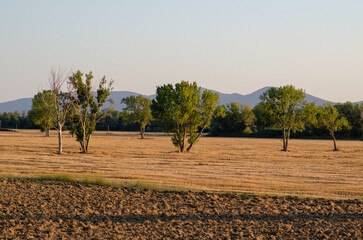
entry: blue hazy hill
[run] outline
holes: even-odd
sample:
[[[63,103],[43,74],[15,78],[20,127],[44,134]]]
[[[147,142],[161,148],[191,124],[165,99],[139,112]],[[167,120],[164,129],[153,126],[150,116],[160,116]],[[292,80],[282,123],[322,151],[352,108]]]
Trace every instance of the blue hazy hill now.
[[[220,92],[213,90],[210,91],[219,93],[219,104],[226,104],[232,102],[239,102],[243,104],[247,104],[253,107],[260,102],[259,98],[261,94],[271,87],[265,87],[249,94],[244,95],[236,93],[229,94]],[[22,98],[17,100],[0,103],[0,113],[7,112],[15,112],[13,111],[25,112],[30,111],[32,103],[32,98]],[[120,103],[122,98],[132,95],[140,95],[139,93],[128,91],[114,91],[110,93],[110,98],[112,98],[115,104],[106,103],[103,109],[111,107],[119,111],[121,111],[124,106]],[[316,102],[317,105],[325,104],[328,101],[311,95],[306,93],[306,98],[308,102]],[[151,95],[142,95],[145,97],[151,99],[155,98],[155,94]],[[357,103],[363,103],[363,101],[361,101]],[[207,89],[202,88],[203,91]]]

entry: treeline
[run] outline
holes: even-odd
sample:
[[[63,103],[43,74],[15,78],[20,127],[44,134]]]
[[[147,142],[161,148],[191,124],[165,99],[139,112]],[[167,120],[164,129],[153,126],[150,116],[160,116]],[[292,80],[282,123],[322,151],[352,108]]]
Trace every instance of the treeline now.
[[[21,113],[17,111],[13,112],[8,112],[0,113],[0,129],[38,129],[39,127],[32,121],[27,113],[23,112]]]
[[[50,74],[50,89],[37,93],[32,100],[32,108],[28,114],[6,113],[0,115],[0,128],[33,128],[37,125],[45,132],[45,136],[49,136],[49,130],[54,129],[58,131],[59,146],[58,153],[62,154],[62,135],[64,130],[69,130],[79,143],[83,153],[87,152],[90,139],[95,130],[124,131],[140,131],[140,135],[143,139],[145,131],[163,131],[171,134],[171,140],[180,152],[188,152],[198,141],[203,132],[209,132],[209,136],[283,137],[283,151],[287,151],[291,137],[310,138],[321,138],[332,137],[334,145],[334,150],[338,150],[335,138],[356,139],[363,139],[363,104],[353,104],[349,102],[336,104],[330,103],[319,106],[307,102],[305,91],[290,85],[269,89],[260,96],[260,103],[253,107],[236,102],[218,106],[219,95],[206,90],[202,92],[195,82],[191,83],[183,81],[174,85],[168,84],[156,87],[156,97],[152,101],[141,96],[130,96],[122,99],[119,104],[125,104],[123,111],[119,112],[113,109],[100,110],[106,101],[114,101],[108,98],[112,89],[113,81],[108,81],[103,77],[95,90],[92,85],[93,73],[84,74],[78,71],[68,75],[53,69]],[[64,92],[60,88],[67,82],[68,91]]]
[[[98,118],[99,120],[96,124],[96,130],[105,131],[139,131],[140,127],[139,123],[132,121],[131,122],[127,116],[126,117],[124,112],[121,112],[116,110],[112,108],[108,108],[108,109],[103,110],[98,114]],[[161,130],[158,128],[158,124],[154,121],[151,121],[146,125],[145,130],[147,132],[157,132]]]
[[[211,136],[236,137],[254,137],[277,138],[281,137],[282,130],[277,127],[265,117],[261,108],[261,103],[252,108],[248,105],[237,102],[231,102],[231,103],[217,107],[216,112],[220,111],[224,111],[224,115],[218,114],[213,115],[210,128],[205,131]],[[363,139],[363,124],[362,120],[363,104],[347,102],[345,103],[338,103],[334,104],[340,115],[347,119],[349,125],[336,132],[336,138],[347,139]],[[111,108],[100,111],[97,116],[96,130],[107,131],[139,131],[140,128],[138,122],[129,122],[124,113]],[[14,111],[16,112],[0,113],[0,129],[40,129],[44,131],[41,123],[37,125],[35,120],[31,113]],[[290,135],[295,138],[330,138],[329,132],[326,128],[314,126],[312,123],[305,123],[304,130],[298,131]],[[152,120],[145,128],[146,132],[155,132],[160,131],[157,122]],[[71,130],[70,122],[66,122],[63,130]]]
[[[110,108],[108,109],[102,110],[97,114],[97,118],[99,119],[96,123],[96,130],[105,131],[139,131],[139,124],[127,121],[127,120],[123,113],[114,109]],[[42,124],[35,124],[36,121],[31,111],[27,112],[22,112],[16,111],[14,112],[8,112],[0,113],[0,129],[6,130],[7,129],[38,129],[42,131],[45,130]],[[146,132],[155,132],[160,131],[156,122],[152,120],[146,127]],[[64,126],[64,130],[71,130],[71,124],[68,120]]]
[[[282,129],[273,122],[265,112],[261,103],[252,108],[248,105],[237,102],[233,102],[219,107],[218,111],[223,111],[224,115],[216,115],[213,117],[209,132],[211,136],[238,137],[252,137],[275,138],[281,137],[282,133]],[[335,137],[342,139],[363,139],[363,104],[347,102],[345,103],[337,103],[332,105],[337,111],[340,118],[346,119],[348,123],[340,130],[335,133]],[[302,129],[291,133],[291,137],[298,138],[329,138],[330,136],[329,130],[322,126],[306,121]]]

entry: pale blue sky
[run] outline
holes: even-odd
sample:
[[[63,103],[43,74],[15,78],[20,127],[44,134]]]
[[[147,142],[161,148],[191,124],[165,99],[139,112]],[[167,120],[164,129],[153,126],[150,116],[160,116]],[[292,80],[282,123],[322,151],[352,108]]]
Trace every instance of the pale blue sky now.
[[[159,0],[99,1],[83,0],[52,0],[0,0],[0,102],[26,97],[31,97],[39,90],[47,87],[47,80],[50,69],[55,66],[86,72],[92,70],[98,80],[103,74],[109,79],[115,80],[114,90],[126,90],[135,91],[145,94],[153,94],[157,85],[178,82],[182,80],[195,81],[201,86],[227,93],[247,94],[266,86],[277,86],[292,84],[314,95],[332,101],[363,101],[363,1],[311,0],[252,0],[248,1],[238,0]]]

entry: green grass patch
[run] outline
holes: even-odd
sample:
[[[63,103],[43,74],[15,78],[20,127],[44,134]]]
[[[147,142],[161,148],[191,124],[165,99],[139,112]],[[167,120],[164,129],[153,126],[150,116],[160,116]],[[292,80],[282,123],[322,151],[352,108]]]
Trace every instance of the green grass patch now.
[[[78,181],[79,183],[95,185],[113,186],[116,186],[117,184],[111,182],[102,177],[98,176],[87,176]]]
[[[33,179],[41,181],[52,181],[69,182],[77,182],[76,178],[72,175],[68,174],[54,174],[52,175],[41,175],[33,178]],[[30,179],[32,179],[31,177]]]
[[[96,185],[104,185],[108,186],[113,185],[117,185],[108,181],[104,178],[99,176],[86,176],[82,178],[76,178],[75,176],[68,174],[54,174],[52,175],[42,175],[29,179],[32,179],[40,181],[50,181],[69,182],[78,183]]]
[[[100,176],[86,176],[78,178],[73,175],[64,173],[66,174],[48,174],[31,177],[7,176],[1,176],[2,178],[30,180],[41,181],[43,182],[48,181],[64,182],[85,184],[107,186],[124,187],[129,188],[148,189],[162,191],[198,191],[196,190],[190,189],[182,187],[174,186],[162,185],[148,182],[140,180],[132,180],[122,183],[106,179]]]

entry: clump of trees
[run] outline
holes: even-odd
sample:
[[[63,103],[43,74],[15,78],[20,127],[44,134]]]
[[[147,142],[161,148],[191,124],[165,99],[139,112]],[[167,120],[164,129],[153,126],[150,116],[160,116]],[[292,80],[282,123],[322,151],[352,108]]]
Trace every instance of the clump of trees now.
[[[41,126],[49,137],[49,129],[53,128],[57,130],[58,134],[58,154],[62,154],[63,145],[62,140],[63,132],[66,122],[70,122],[69,127],[76,136],[76,140],[80,143],[82,152],[86,153],[88,149],[90,138],[95,129],[98,114],[102,105],[106,102],[112,88],[112,81],[108,82],[105,77],[102,78],[96,90],[96,95],[91,91],[93,90],[92,81],[93,77],[92,72],[88,73],[85,80],[82,79],[83,73],[78,70],[70,76],[60,69],[56,70],[52,69],[50,73],[49,82],[50,90],[45,90],[35,95],[32,104],[32,108],[30,112],[30,116],[34,123]],[[67,81],[67,91],[62,91],[62,87]]]
[[[199,139],[205,129],[210,125],[213,114],[218,102],[219,96],[218,94],[207,90],[201,93],[201,89],[197,86],[196,82],[190,83],[186,81],[183,81],[174,85],[169,84],[157,87],[156,94],[156,98],[152,101],[151,108],[152,114],[159,124],[160,128],[164,131],[169,133],[173,133],[172,138],[172,142],[179,150],[179,152],[189,152],[193,146]]]

